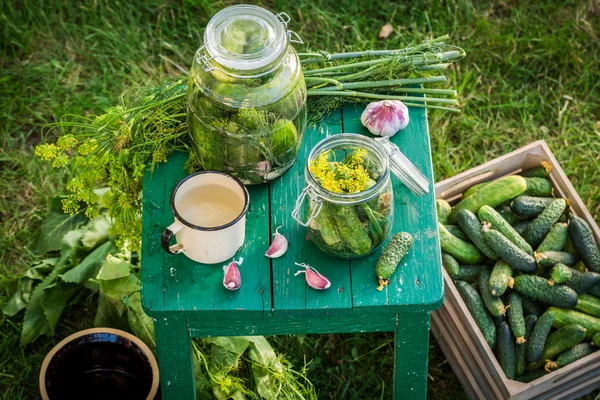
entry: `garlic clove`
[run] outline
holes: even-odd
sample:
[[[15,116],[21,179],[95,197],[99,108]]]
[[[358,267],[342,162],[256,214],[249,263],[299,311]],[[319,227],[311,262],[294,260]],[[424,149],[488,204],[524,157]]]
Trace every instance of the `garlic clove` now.
[[[224,287],[229,290],[237,290],[240,288],[242,283],[241,279],[241,275],[237,264],[235,260],[232,260],[230,264],[223,266],[224,273],[223,284]],[[241,259],[240,262],[241,265]]]
[[[278,232],[279,226],[274,234],[274,238],[272,242],[265,255],[270,258],[277,258],[285,254],[288,248],[288,242],[286,238]]]
[[[295,263],[295,265],[305,268],[305,270],[301,270],[296,272],[294,276],[304,273],[307,284],[312,288],[318,290],[323,290],[328,289],[331,285],[330,281],[326,277],[322,275],[314,268],[306,264],[302,263]]]
[[[409,116],[408,109],[400,100],[385,100],[377,102],[373,102],[367,105],[361,116],[361,123],[373,134],[379,136],[386,136],[390,137],[395,135],[399,131],[405,128],[409,122]]]

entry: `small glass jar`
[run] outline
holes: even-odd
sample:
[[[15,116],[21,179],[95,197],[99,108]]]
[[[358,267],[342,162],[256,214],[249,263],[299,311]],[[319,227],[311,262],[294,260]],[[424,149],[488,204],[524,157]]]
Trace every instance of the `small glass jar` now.
[[[328,137],[319,142],[310,152],[305,169],[305,179],[306,185],[296,202],[292,217],[301,225],[307,227],[308,238],[322,251],[336,258],[353,259],[367,256],[379,248],[390,234],[394,219],[394,194],[390,176],[391,172],[418,196],[429,192],[429,181],[400,151],[388,138],[372,139],[363,135],[346,133]],[[322,154],[326,154],[328,163],[347,159],[359,149],[365,150],[361,164],[368,173],[370,179],[364,190],[354,193],[338,193],[326,189],[311,170],[311,166]],[[310,201],[305,202],[307,195]]]
[[[288,17],[286,13],[274,14],[260,7],[249,5],[239,5],[226,8],[218,13],[209,21],[204,34],[204,45],[196,52],[189,79],[187,103],[189,131],[195,152],[201,165],[206,169],[224,171],[236,176],[246,184],[257,184],[272,180],[283,174],[296,160],[306,125],[306,87],[299,58],[291,43],[301,41],[295,33],[287,30]]]

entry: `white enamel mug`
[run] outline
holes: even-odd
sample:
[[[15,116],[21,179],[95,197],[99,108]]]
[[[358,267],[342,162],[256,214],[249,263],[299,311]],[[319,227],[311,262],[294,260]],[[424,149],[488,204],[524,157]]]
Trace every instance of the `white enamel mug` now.
[[[223,172],[213,171],[201,171],[186,177],[179,182],[172,192],[170,203],[176,221],[164,230],[161,240],[163,249],[170,254],[182,253],[192,260],[200,263],[211,264],[220,263],[232,258],[242,245],[244,241],[246,213],[249,205],[249,194],[243,183],[237,178]],[[207,227],[196,225],[182,217],[178,207],[184,197],[191,191],[209,185],[223,186],[239,197],[243,205],[238,216],[223,225]],[[176,236],[176,244],[170,245],[172,235]]]

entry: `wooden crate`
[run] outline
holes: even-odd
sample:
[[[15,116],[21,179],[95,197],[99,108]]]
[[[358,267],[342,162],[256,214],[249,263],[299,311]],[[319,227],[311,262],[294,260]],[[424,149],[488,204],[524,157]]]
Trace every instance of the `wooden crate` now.
[[[600,387],[600,350],[572,364],[557,370],[530,383],[522,383],[507,379],[492,351],[489,347],[448,274],[444,270],[445,299],[442,307],[431,315],[431,329],[442,350],[469,397],[473,399],[567,399],[578,397]],[[596,239],[600,244],[600,230],[545,142],[537,141],[515,151],[438,183],[435,186],[436,198],[447,199],[451,204],[456,203],[463,191],[474,184],[495,179],[501,176],[515,174],[546,161],[552,165],[551,178],[557,196],[570,199],[571,209],[591,226]]]

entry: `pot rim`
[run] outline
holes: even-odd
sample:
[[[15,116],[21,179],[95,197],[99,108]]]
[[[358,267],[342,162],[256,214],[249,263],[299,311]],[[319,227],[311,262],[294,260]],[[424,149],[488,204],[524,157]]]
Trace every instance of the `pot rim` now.
[[[80,337],[97,333],[107,333],[117,335],[131,341],[137,345],[148,359],[152,372],[152,384],[146,400],[152,400],[157,394],[160,376],[157,362],[155,356],[147,345],[139,338],[127,332],[118,329],[108,328],[92,328],[77,332],[67,337],[54,346],[46,356],[42,364],[39,377],[40,392],[43,400],[51,400],[48,395],[46,389],[46,372],[51,360],[56,354],[60,350],[68,343]]]

